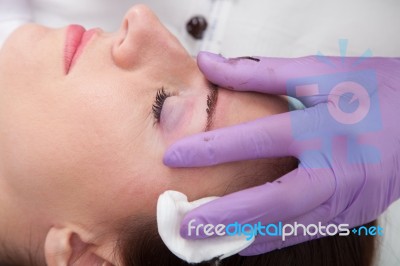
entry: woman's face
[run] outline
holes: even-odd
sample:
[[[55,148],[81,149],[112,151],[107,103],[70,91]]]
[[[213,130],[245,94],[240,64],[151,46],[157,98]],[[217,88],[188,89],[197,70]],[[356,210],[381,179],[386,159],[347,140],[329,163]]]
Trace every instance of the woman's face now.
[[[240,188],[245,181],[237,178],[245,175],[251,178],[253,173],[266,169],[266,160],[238,163],[198,169],[170,169],[162,164],[162,156],[168,146],[179,138],[205,130],[208,120],[207,97],[213,94],[209,85],[197,68],[195,60],[189,56],[177,40],[160,23],[153,13],[143,6],[136,6],[128,11],[118,32],[106,33],[96,29],[79,56],[68,70],[65,52],[70,50],[71,33],[76,27],[53,29],[31,24],[21,27],[8,39],[0,53],[0,145],[1,173],[10,194],[18,198],[18,203],[28,217],[53,224],[69,220],[92,226],[101,225],[130,215],[155,214],[155,205],[159,194],[168,189],[178,190],[188,195],[191,200],[201,197],[220,194]],[[250,93],[239,93],[219,89],[212,125],[209,129],[235,124],[275,113],[286,112],[286,102],[281,98]],[[162,89],[169,97],[165,100],[161,111]],[[157,92],[159,106],[154,108]],[[271,172],[271,179],[278,175]]]

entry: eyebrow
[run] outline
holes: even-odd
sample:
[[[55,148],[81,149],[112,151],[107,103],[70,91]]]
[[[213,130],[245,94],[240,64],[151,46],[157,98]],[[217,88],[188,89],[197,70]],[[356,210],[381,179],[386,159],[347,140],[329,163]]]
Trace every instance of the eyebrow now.
[[[207,86],[210,92],[207,97],[207,123],[204,131],[209,131],[213,125],[215,113],[215,108],[217,103],[218,97],[218,86],[210,82],[208,82],[208,86]]]

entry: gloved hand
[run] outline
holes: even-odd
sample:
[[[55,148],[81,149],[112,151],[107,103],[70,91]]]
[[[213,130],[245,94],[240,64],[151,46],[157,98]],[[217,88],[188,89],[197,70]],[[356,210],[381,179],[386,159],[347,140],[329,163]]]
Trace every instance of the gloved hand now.
[[[229,59],[213,54],[203,52],[198,55],[198,64],[201,70],[210,81],[222,87],[237,90],[250,90],[265,93],[293,96],[302,101],[306,109],[270,116],[243,124],[194,135],[179,141],[170,147],[164,157],[164,164],[174,167],[186,167],[212,165],[233,161],[262,158],[293,156],[300,160],[299,167],[275,181],[228,195],[196,209],[186,215],[181,225],[181,236],[188,238],[188,222],[195,218],[193,225],[200,224],[258,223],[267,224],[280,222],[284,224],[297,222],[306,225],[319,222],[323,225],[346,223],[351,228],[375,219],[394,201],[400,197],[400,125],[397,113],[400,105],[400,58],[307,57],[288,59],[280,58],[246,57]],[[320,237],[322,233],[312,236],[288,236],[285,241],[276,236],[258,236],[252,245],[239,254],[244,255],[255,255]],[[189,238],[207,237],[193,235]]]

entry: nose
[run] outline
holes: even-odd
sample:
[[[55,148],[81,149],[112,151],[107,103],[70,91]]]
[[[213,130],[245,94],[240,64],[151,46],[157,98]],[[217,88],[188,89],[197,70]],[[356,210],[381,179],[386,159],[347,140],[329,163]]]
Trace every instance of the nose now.
[[[136,5],[127,12],[124,18],[113,46],[112,55],[115,63],[119,68],[130,69],[137,67],[148,59],[149,54],[156,45],[159,45],[159,41],[165,33],[162,25],[158,19],[152,11],[144,5]]]

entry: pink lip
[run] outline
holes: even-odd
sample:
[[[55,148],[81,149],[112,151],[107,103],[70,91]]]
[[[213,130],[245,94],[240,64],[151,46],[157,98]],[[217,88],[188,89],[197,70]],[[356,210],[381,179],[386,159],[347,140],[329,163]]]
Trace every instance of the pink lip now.
[[[79,25],[70,25],[67,29],[67,34],[64,52],[64,58],[65,70],[66,74],[68,74],[79,57],[81,55],[84,48],[91,38],[96,31],[94,28],[88,31],[83,27]]]

